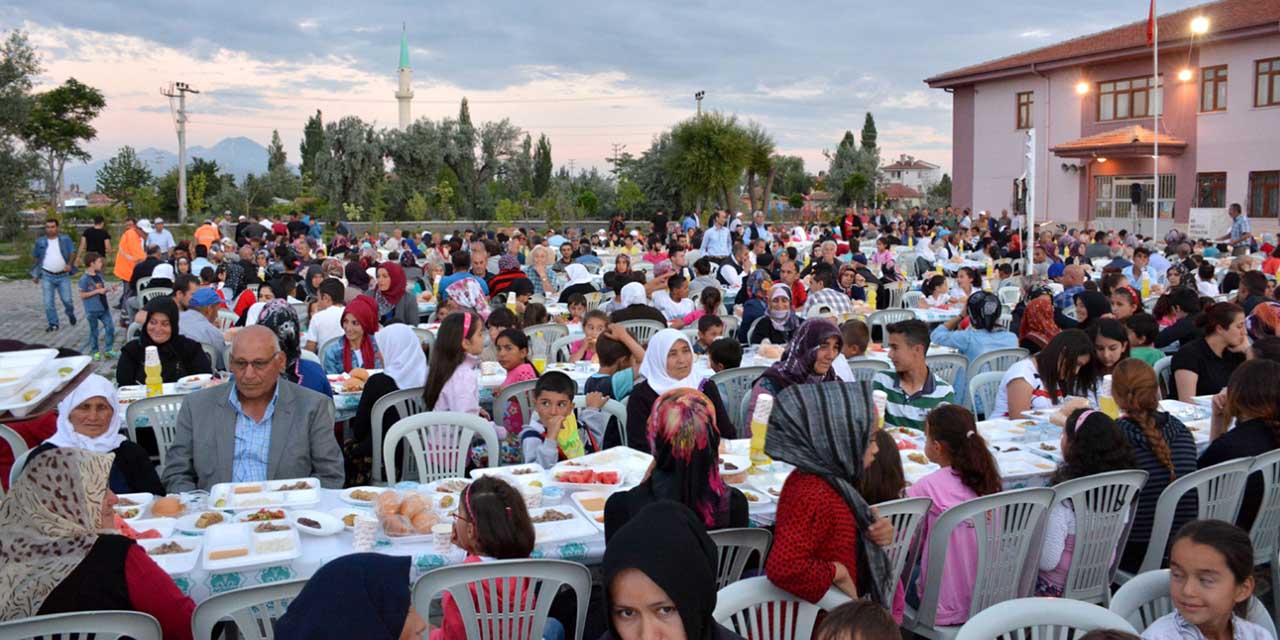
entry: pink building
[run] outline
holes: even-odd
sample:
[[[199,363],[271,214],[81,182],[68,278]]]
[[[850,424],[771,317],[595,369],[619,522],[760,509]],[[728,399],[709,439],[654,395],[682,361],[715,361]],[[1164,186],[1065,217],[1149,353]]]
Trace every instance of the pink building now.
[[[1280,0],[1222,0],[1159,17],[1160,81],[1153,92],[1152,48],[1147,45],[1146,20],[928,78],[926,84],[953,93],[953,204],[997,211],[1015,206],[1015,181],[1025,173],[1028,131],[1035,130],[1035,204],[1037,220],[1086,221],[1099,228],[1129,227],[1135,213],[1145,234],[1150,232],[1152,215],[1154,114],[1160,102],[1159,152],[1161,232],[1169,221],[1186,224],[1189,208],[1242,204],[1254,222],[1254,232],[1275,230],[1280,213]],[[1136,183],[1146,194],[1143,205],[1131,208],[1130,193]],[[1191,23],[1199,17],[1208,21],[1208,31],[1195,35]]]

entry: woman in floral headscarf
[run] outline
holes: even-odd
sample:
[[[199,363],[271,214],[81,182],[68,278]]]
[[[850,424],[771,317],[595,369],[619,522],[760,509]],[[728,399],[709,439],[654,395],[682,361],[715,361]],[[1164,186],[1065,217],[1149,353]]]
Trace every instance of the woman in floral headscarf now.
[[[476,280],[472,278],[462,278],[449,285],[446,290],[446,309],[439,312],[439,317],[443,318],[450,313],[460,311],[473,311],[480,315],[482,319],[487,319],[491,310],[489,302],[487,297]]]
[[[1247,333],[1251,340],[1256,341],[1265,338],[1280,335],[1280,302],[1270,301],[1265,301],[1256,305],[1246,320]]]
[[[748,339],[748,344],[759,344],[767,340],[773,344],[783,344],[791,340],[792,336],[801,324],[801,320],[794,310],[792,305],[791,288],[782,283],[774,283],[769,290],[769,302],[766,320],[755,323],[749,334]]]
[[[1042,349],[1061,331],[1054,319],[1054,310],[1051,297],[1047,295],[1040,295],[1030,301],[1026,306],[1019,331],[1019,346],[1028,349],[1033,355]]]
[[[285,299],[274,299],[266,304],[261,312],[257,323],[267,327],[276,334],[280,349],[286,357],[286,364],[282,376],[289,381],[331,397],[334,393],[323,368],[319,363],[301,359],[300,336],[302,332],[301,323],[295,310]]]

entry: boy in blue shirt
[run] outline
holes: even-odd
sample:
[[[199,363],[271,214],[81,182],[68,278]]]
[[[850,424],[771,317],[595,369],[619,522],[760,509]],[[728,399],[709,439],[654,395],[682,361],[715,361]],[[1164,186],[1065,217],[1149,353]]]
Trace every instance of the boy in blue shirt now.
[[[635,376],[644,357],[644,348],[619,324],[611,322],[596,342],[596,352],[600,366],[599,372],[589,377],[584,386],[585,393],[598,392],[609,398],[625,403],[634,385]]]
[[[107,298],[108,289],[102,276],[104,260],[102,256],[94,252],[85,252],[84,261],[87,267],[78,284],[85,315],[88,319],[89,337],[89,350],[94,360],[102,360],[104,353],[99,347],[97,331],[97,324],[101,323],[104,328],[105,355],[109,360],[118,357],[118,353],[113,350],[114,342],[114,325],[111,318]],[[109,291],[115,291],[118,286],[113,286]]]

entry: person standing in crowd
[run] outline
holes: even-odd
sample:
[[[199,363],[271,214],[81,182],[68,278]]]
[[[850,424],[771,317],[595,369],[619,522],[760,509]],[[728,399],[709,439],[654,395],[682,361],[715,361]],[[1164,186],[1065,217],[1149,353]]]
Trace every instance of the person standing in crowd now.
[[[1243,211],[1240,203],[1232,203],[1228,208],[1228,213],[1232,220],[1228,233],[1215,239],[1220,242],[1226,240],[1233,249],[1233,254],[1237,256],[1247,255],[1250,251],[1253,243],[1253,237],[1249,220]]]
[[[34,261],[30,271],[33,283],[41,284],[45,314],[48,324],[45,330],[46,333],[58,330],[60,326],[54,297],[55,291],[62,303],[69,323],[75,327],[76,321],[70,279],[75,272],[76,253],[72,240],[65,234],[60,232],[60,222],[52,217],[45,221],[45,233],[35,241],[31,255]]]
[[[153,220],[154,229],[148,233],[146,244],[149,246],[154,246],[158,247],[161,254],[168,257],[176,245],[176,243],[171,233],[164,226],[164,220],[158,217]]]
[[[78,252],[79,256],[85,256],[87,251],[92,251],[103,257],[107,256],[111,250],[111,234],[105,227],[105,218],[100,215],[96,215],[93,220],[93,224],[82,232]]]
[[[730,257],[732,244],[731,234],[726,225],[728,215],[726,211],[716,211],[713,226],[704,233],[700,247],[702,254],[718,264],[722,263]]]
[[[955,402],[954,391],[951,386],[933,374],[926,361],[926,353],[930,343],[930,335],[927,325],[919,320],[906,320],[888,325],[889,347],[889,356],[895,371],[878,371],[873,380],[873,390],[886,392],[888,401],[884,413],[884,423],[886,427],[903,427],[923,432],[925,415],[940,404]]]
[[[91,251],[84,255],[86,271],[81,277],[77,287],[88,323],[89,331],[88,352],[96,360],[117,358],[118,354],[114,351],[115,335],[115,326],[108,308],[107,294],[108,290],[102,276],[103,256]],[[103,325],[105,348],[100,348],[97,327],[98,323]]]

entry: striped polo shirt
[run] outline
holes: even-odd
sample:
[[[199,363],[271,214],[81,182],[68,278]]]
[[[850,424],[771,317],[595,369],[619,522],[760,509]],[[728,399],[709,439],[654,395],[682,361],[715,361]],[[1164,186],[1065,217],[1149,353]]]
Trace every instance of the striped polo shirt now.
[[[901,387],[898,374],[894,371],[878,371],[872,381],[873,390],[880,390],[888,394],[884,420],[885,427],[903,427],[923,431],[925,427],[925,418],[929,411],[942,404],[954,402],[954,391],[950,385],[938,379],[930,370],[925,383],[921,389],[914,394],[908,395]]]

